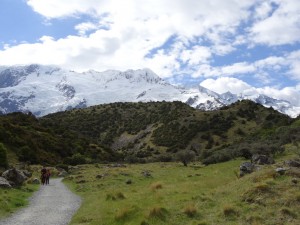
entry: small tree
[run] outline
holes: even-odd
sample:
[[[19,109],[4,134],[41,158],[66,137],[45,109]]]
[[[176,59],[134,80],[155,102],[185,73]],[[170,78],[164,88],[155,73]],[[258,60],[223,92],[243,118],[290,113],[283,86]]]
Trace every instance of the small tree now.
[[[196,156],[194,151],[188,150],[183,150],[179,151],[176,155],[178,160],[183,163],[184,166],[187,166],[188,164],[189,163],[195,159],[195,155]]]
[[[7,150],[5,146],[4,147],[3,143],[0,143],[0,167],[7,168],[8,166],[7,154]]]

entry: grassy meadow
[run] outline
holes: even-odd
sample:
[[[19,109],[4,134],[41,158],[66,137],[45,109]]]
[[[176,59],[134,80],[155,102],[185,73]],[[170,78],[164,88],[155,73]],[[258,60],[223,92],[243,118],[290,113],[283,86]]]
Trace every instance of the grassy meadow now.
[[[28,200],[31,195],[36,191],[38,190],[39,186],[40,185],[27,184],[26,185],[19,188],[8,189],[4,189],[0,188],[0,218],[9,216],[12,213],[28,204]]]
[[[87,224],[96,225],[125,224],[132,225],[161,224],[185,225],[212,224],[271,224],[300,224],[300,191],[299,184],[293,184],[292,179],[300,176],[299,170],[290,170],[284,175],[279,176],[274,170],[274,166],[265,166],[259,171],[241,178],[237,176],[239,166],[242,160],[234,160],[228,162],[211,165],[204,167],[200,164],[190,164],[187,168],[178,163],[161,163],[126,165],[126,167],[115,167],[99,164],[82,166],[69,177],[65,181],[68,186],[83,198],[83,203],[77,214],[72,219],[71,225]]]

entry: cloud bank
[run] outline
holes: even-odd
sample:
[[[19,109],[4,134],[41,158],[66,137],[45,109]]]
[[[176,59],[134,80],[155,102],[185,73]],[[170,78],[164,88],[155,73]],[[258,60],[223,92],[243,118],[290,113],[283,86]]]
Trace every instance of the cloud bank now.
[[[300,2],[296,0],[242,0],[212,0],[208,1],[190,0],[148,0],[144,1],[132,0],[112,0],[108,1],[88,0],[74,0],[70,1],[52,0],[26,0],[27,5],[51,24],[51,20],[63,20],[75,18],[84,18],[73,27],[77,34],[58,38],[50,36],[42,36],[34,43],[20,43],[13,45],[5,45],[4,49],[0,51],[0,64],[5,65],[37,63],[42,64],[53,64],[80,71],[91,69],[99,70],[116,69],[122,70],[129,69],[150,68],[160,76],[166,78],[170,78],[175,75],[188,76],[201,80],[208,86],[222,90],[238,90],[251,89],[256,84],[252,83],[250,88],[241,80],[248,76],[254,81],[266,87],[254,90],[263,93],[283,96],[294,102],[292,95],[298,96],[300,75]],[[263,47],[264,54],[257,56],[256,49]],[[280,84],[280,80],[285,78],[290,80],[289,84]],[[217,64],[219,59],[224,60],[231,59],[227,62]],[[236,56],[237,51],[240,55]]]

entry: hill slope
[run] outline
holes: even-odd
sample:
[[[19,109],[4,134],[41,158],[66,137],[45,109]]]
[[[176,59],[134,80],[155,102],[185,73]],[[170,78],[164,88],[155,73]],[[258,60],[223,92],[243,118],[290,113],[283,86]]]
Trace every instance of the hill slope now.
[[[0,116],[0,140],[10,151],[15,153],[22,161],[55,163],[64,161],[66,163],[75,164],[89,162],[118,161],[138,162],[161,161],[173,161],[177,152],[183,150],[189,150],[194,151],[198,158],[207,164],[216,162],[225,161],[238,156],[248,157],[255,152],[263,152],[267,154],[272,154],[279,151],[281,145],[292,141],[292,136],[296,141],[299,131],[296,125],[293,131],[293,136],[289,126],[292,121],[289,117],[250,101],[241,101],[217,111],[206,112],[197,110],[180,102],[117,103],[95,106],[83,109],[77,109],[53,114],[37,119],[31,114],[16,113]],[[252,146],[254,142],[258,146]]]

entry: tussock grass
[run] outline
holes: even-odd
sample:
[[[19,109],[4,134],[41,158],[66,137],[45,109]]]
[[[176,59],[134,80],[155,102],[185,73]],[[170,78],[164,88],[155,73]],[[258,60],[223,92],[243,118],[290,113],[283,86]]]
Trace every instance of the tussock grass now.
[[[168,212],[165,208],[158,206],[156,206],[150,209],[148,214],[148,218],[157,218],[163,220],[165,220],[168,213]]]
[[[115,218],[117,221],[124,220],[128,219],[132,213],[132,209],[128,208],[123,208],[119,210],[118,210],[115,216]]]
[[[97,168],[93,165],[87,165],[79,171],[87,182],[82,184],[76,184],[74,180],[66,180],[67,184],[74,190],[81,188],[78,192],[84,200],[82,206],[69,224],[74,225],[81,225],[80,218],[85,217],[93,219],[85,224],[94,225],[105,224],[110,225],[127,224],[131,225],[150,224],[161,225],[170,224],[174,225],[217,224],[228,225],[253,224],[273,225],[284,219],[290,220],[289,225],[300,225],[300,194],[298,186],[291,183],[291,175],[274,176],[270,166],[262,167],[260,171],[250,174],[238,180],[233,171],[241,165],[241,160],[227,162],[211,165],[197,169],[197,173],[201,173],[201,176],[187,177],[191,174],[195,174],[195,169],[191,167],[184,168],[178,163],[160,163],[127,165],[125,173],[130,173],[130,178],[133,182],[132,186],[126,184],[127,177],[119,173],[125,168],[108,168],[104,165]],[[152,171],[153,176],[151,179],[141,176],[141,171]],[[115,174],[102,179],[96,179],[95,175],[104,173]],[[280,210],[283,208],[290,209],[292,215]]]
[[[116,200],[122,200],[126,198],[124,194],[122,192],[118,192],[116,193],[107,193],[106,196],[106,200],[111,200],[115,201]]]
[[[263,225],[263,220],[260,216],[254,215],[250,215],[250,216],[246,218],[246,220],[247,224],[256,225]]]
[[[279,176],[273,168],[272,169],[268,169],[264,171],[259,171],[255,173],[254,172],[253,179],[252,177],[253,182],[257,183],[260,182],[267,180],[274,179]]]
[[[127,205],[119,209],[115,215],[115,221],[122,222],[128,221],[135,217],[135,215],[139,212],[139,208],[135,205]]]
[[[285,216],[290,216],[288,217],[296,218],[297,217],[295,213],[294,213],[292,209],[285,207],[280,209],[280,213]]]
[[[163,186],[161,182],[154,182],[156,183],[152,183],[150,186],[151,190],[154,191],[158,190],[163,188]]]
[[[197,213],[197,209],[195,205],[196,204],[188,204],[183,210],[184,214],[185,214],[190,217],[194,217]]]
[[[300,169],[298,168],[290,168],[292,169],[288,170],[286,174],[289,176],[297,178],[300,178]]]
[[[242,198],[243,201],[250,203],[264,204],[265,199],[269,197],[270,194],[272,194],[272,191],[270,185],[266,183],[257,183],[259,184],[255,184],[255,186],[249,189],[245,192],[243,193]]]
[[[238,216],[239,214],[237,210],[234,206],[230,205],[224,205],[223,208],[223,215],[226,217]]]

